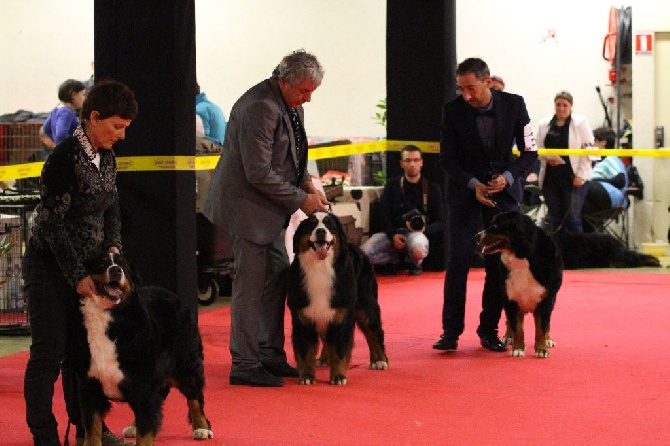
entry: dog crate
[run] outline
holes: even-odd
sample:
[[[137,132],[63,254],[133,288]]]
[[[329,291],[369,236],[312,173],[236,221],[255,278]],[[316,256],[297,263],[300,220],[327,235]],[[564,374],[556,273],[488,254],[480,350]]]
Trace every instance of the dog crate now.
[[[43,123],[31,122],[22,122],[20,123],[4,123],[0,124],[0,165],[10,165],[26,163],[34,153],[39,152],[43,150],[43,145],[38,134]]]
[[[14,204],[10,205],[0,204],[0,334],[27,334],[29,330],[29,322],[26,302],[24,296],[23,283],[21,275],[21,265],[26,237],[28,217],[33,206],[22,204]]]

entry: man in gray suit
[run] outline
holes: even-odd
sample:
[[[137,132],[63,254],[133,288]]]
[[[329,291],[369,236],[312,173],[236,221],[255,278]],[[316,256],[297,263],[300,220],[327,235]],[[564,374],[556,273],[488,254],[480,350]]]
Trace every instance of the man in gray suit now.
[[[269,78],[249,89],[233,106],[225,135],[222,155],[213,174],[203,214],[213,223],[229,232],[232,240],[235,269],[231,307],[231,326],[230,349],[232,357],[230,384],[270,387],[283,386],[283,377],[298,376],[296,369],[288,364],[284,347],[284,318],[287,271],[289,263],[285,245],[285,229],[292,213],[301,208],[307,215],[328,209],[329,204],[325,196],[315,188],[307,171],[307,141],[302,104],[311,100],[311,95],[321,83],[324,71],[316,57],[300,49],[284,57]]]

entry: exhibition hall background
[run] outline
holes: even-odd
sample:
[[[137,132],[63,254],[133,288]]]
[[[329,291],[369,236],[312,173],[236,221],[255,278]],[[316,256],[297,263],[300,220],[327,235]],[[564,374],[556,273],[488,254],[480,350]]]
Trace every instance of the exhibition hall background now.
[[[96,73],[114,75],[134,86],[141,101],[140,115],[129,131],[128,141],[118,152],[123,155],[192,154],[190,134],[193,116],[189,113],[190,87],[196,76],[204,91],[228,113],[235,99],[254,83],[268,76],[281,56],[300,46],[318,55],[327,71],[323,84],[306,107],[306,125],[310,136],[329,137],[365,136],[415,140],[437,140],[439,129],[439,106],[453,91],[452,75],[455,62],[471,55],[485,58],[494,72],[506,78],[507,90],[524,95],[534,124],[553,112],[552,96],[564,88],[575,95],[575,112],[586,115],[594,128],[603,124],[604,112],[593,86],[601,86],[605,98],[614,94],[608,83],[609,64],[600,56],[611,2],[566,0],[560,4],[519,0],[514,5],[488,0],[477,2],[425,2],[409,7],[408,2],[388,0],[310,2],[306,0],[228,2],[209,0],[132,2],[65,0],[57,3],[35,0],[6,4],[0,22],[5,68],[0,71],[0,114],[17,110],[48,111],[57,104],[56,86],[66,78],[87,78],[91,73],[91,61],[96,60]],[[192,277],[195,266],[178,258],[191,255],[195,236],[182,229],[192,227],[192,172],[128,174],[119,187],[135,192],[126,195],[126,230],[138,257],[150,256],[153,263],[174,264],[176,269],[166,271],[157,266],[147,277],[179,290],[195,290],[189,280],[182,283],[180,277]],[[634,118],[636,148],[653,148],[653,129],[655,125],[654,54],[633,56],[632,95],[627,112]],[[628,2],[633,8],[633,30],[670,31],[670,5],[640,0]],[[648,201],[636,204],[636,222],[648,229],[657,185],[652,159],[635,159],[646,182]],[[387,130],[374,121],[375,104],[389,96],[389,124]],[[426,170],[439,176],[440,172],[432,162]],[[73,22],[77,26],[56,26]]]

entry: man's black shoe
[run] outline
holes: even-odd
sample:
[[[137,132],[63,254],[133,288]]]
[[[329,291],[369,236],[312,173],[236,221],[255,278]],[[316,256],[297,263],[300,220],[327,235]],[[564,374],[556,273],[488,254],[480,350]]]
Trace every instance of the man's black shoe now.
[[[298,370],[294,367],[285,362],[269,362],[265,363],[262,363],[264,369],[273,375],[279,377],[298,377],[299,375]]]
[[[481,346],[491,351],[498,352],[506,352],[506,345],[494,334],[486,336],[481,336],[480,339]]]
[[[453,351],[457,350],[458,346],[458,339],[454,337],[450,337],[443,334],[437,342],[433,344],[433,349],[445,351]]]
[[[231,372],[229,378],[229,383],[232,385],[245,385],[259,387],[280,387],[284,385],[284,380],[280,377],[275,376],[262,367],[258,367],[238,372]]]

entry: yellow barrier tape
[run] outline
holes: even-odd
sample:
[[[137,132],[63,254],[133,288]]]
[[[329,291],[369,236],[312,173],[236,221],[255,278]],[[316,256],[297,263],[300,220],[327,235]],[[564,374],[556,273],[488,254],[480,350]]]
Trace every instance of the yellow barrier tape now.
[[[661,149],[538,149],[538,155],[571,155],[594,156],[606,157],[611,156],[630,157],[634,156],[645,157],[670,157],[670,149]]]
[[[214,169],[219,159],[219,154],[210,156],[151,156],[117,157],[118,172],[155,171],[180,171],[209,170]],[[314,148],[309,150],[309,156],[311,160],[315,160],[375,152],[392,151],[400,151],[405,145],[412,144],[417,146],[425,153],[439,153],[439,142],[378,140],[374,141]],[[604,157],[614,155],[625,157],[670,157],[670,149],[662,148],[660,149],[538,149],[538,155],[575,155]],[[5,166],[0,166],[0,181],[20,179],[40,176],[43,162],[30,163]],[[515,153],[519,153],[515,148]]]
[[[5,166],[0,166],[0,181],[4,181],[16,179],[20,179],[40,176],[43,162],[36,162],[32,163],[20,164]]]
[[[117,168],[119,172],[136,171],[186,171],[195,170],[195,156],[138,156],[136,157],[121,157],[117,158]]]
[[[337,145],[325,147],[309,148],[309,160],[317,160],[359,154],[377,152],[386,150],[386,141],[372,141],[368,142]]]

